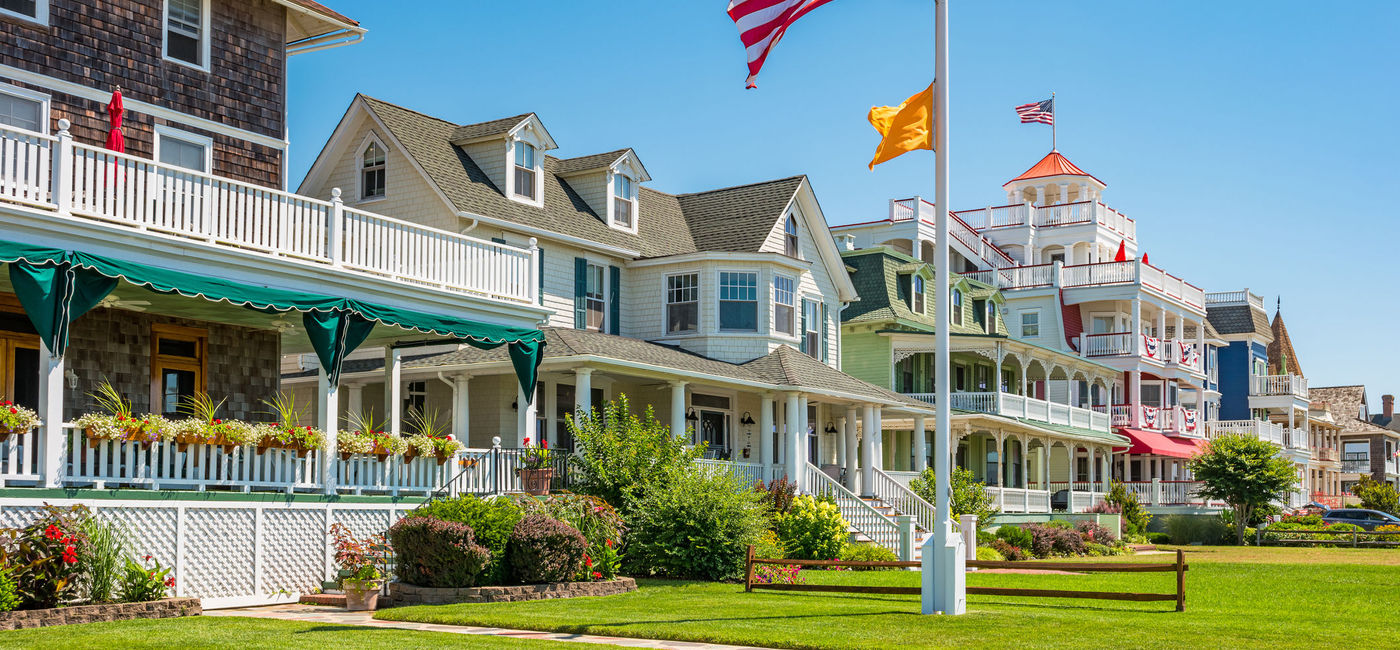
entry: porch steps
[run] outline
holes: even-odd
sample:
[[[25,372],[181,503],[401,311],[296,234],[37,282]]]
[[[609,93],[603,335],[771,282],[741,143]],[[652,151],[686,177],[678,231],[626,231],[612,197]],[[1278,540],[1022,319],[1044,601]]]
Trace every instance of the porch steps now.
[[[860,498],[885,516],[893,518],[898,515],[904,514],[892,505],[886,503],[878,497],[869,496]],[[915,523],[915,547],[913,553],[913,560],[920,561],[923,544],[932,536],[932,531],[927,531]],[[854,526],[847,526],[851,541],[858,543],[874,543],[874,541]]]

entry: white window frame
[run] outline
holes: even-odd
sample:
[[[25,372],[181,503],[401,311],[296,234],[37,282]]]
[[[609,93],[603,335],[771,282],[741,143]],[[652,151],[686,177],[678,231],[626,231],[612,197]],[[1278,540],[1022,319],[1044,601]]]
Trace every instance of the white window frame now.
[[[608,223],[613,229],[633,233],[637,233],[639,218],[639,194],[638,181],[630,175],[617,172],[610,172],[607,177],[607,201]],[[616,184],[619,179],[624,179],[630,185],[630,197],[626,199],[629,209],[630,223],[626,224],[619,223],[616,219],[617,206],[620,199],[616,194]]]
[[[384,200],[387,196],[388,180],[388,156],[389,150],[378,136],[371,131],[361,142],[354,155],[354,160],[356,184],[355,197],[357,197],[357,203],[366,203]],[[384,152],[385,160],[384,165],[385,181],[384,186],[385,190],[383,195],[372,197],[364,197],[364,172],[363,161],[364,153],[370,144],[374,144]]]
[[[760,307],[762,302],[759,288],[763,286],[764,274],[754,269],[718,269],[715,273],[716,280],[714,297],[716,309],[716,317],[715,324],[717,332],[726,333],[755,334],[761,330],[762,315]],[[723,327],[722,308],[722,303],[727,301],[723,299],[722,275],[728,273],[754,275],[754,297],[752,301],[728,301],[732,302],[753,302],[755,311],[755,324],[753,329],[732,329]]]
[[[796,259],[801,259],[801,233],[799,221],[796,213],[789,213],[783,221],[783,254]],[[792,227],[792,231],[787,230],[790,224]],[[791,244],[791,250],[788,249]]]
[[[513,137],[509,142],[506,153],[506,186],[504,190],[508,198],[517,202],[538,207],[543,207],[543,184],[544,176],[542,166],[544,147],[539,143],[518,137]],[[516,157],[516,150],[518,145],[524,143],[534,148],[534,158],[532,170],[534,177],[533,198],[515,193]]]
[[[949,294],[949,324],[956,326],[962,326],[964,323],[963,304],[966,298],[963,292],[957,288],[952,288]]]
[[[805,341],[807,349],[805,353],[821,362],[821,345],[823,325],[821,321],[822,303],[818,298],[803,296],[799,301],[800,306],[803,317],[798,320],[797,327],[800,331],[799,339]],[[812,313],[807,315],[807,309],[810,304],[812,308]],[[807,323],[805,330],[801,324],[804,319]],[[807,336],[814,336],[814,340],[808,340]]]
[[[910,290],[910,309],[915,313],[922,315],[926,313],[927,298],[926,293],[926,283],[923,277],[917,274],[911,275]]]
[[[210,71],[211,35],[211,0],[199,0],[201,4],[200,49],[200,65],[172,57],[168,53],[169,6],[170,0],[163,0],[162,4],[161,39],[162,60],[206,72]]]
[[[50,0],[36,0],[35,15],[31,16],[21,13],[4,9],[0,9],[0,15],[17,18],[32,23],[44,26],[49,26],[49,8]]]
[[[701,310],[700,306],[701,302],[700,280],[701,276],[699,271],[668,273],[663,278],[662,284],[663,296],[663,316],[662,331],[667,336],[684,336],[698,334],[700,330]],[[696,297],[694,301],[696,316],[694,329],[674,331],[670,330],[670,308],[674,305],[689,304],[693,301],[672,302],[671,297],[671,290],[670,283],[672,278],[687,276],[694,277],[695,281],[694,289]]]
[[[798,281],[794,277],[782,274],[773,274],[771,302],[772,306],[772,316],[771,331],[775,334],[796,340],[801,336],[800,327],[800,302],[798,290]],[[791,309],[790,326],[788,332],[778,328],[778,309],[780,305]],[[791,291],[787,292],[790,299],[790,303],[780,303],[778,297],[779,293],[778,282],[781,280],[791,283]]]
[[[167,138],[185,141],[203,146],[205,151],[205,169],[200,171],[181,168],[187,171],[212,175],[213,171],[212,157],[213,153],[213,138],[196,134],[166,125],[154,125],[154,143],[152,159],[159,163],[162,141]]]
[[[609,331],[610,304],[609,265],[605,263],[600,263],[589,260],[586,268],[587,278],[593,277],[596,268],[599,285],[598,299],[591,297],[586,288],[588,282],[585,282],[585,329],[605,333]],[[592,315],[591,302],[601,302],[600,317],[599,324],[595,327],[587,322],[587,318]]]
[[[21,99],[40,103],[40,121],[39,130],[34,132],[44,135],[48,135],[51,121],[51,98],[48,94],[8,84],[0,84],[0,93],[7,94]],[[0,125],[7,129],[19,131],[26,131],[17,127],[8,125]],[[11,15],[7,12],[0,11],[5,15]]]
[[[1042,312],[1038,309],[1031,309],[1018,312],[1019,327],[1018,332],[1020,338],[1033,339],[1038,339],[1042,337],[1040,333],[1042,325],[1040,317]],[[1026,324],[1025,317],[1028,315],[1034,315],[1036,320],[1035,325],[1036,329],[1036,333],[1032,335],[1026,334]]]
[[[984,325],[986,333],[990,335],[994,335],[998,333],[997,320],[997,316],[1000,310],[996,302],[989,297],[985,303],[985,321]]]

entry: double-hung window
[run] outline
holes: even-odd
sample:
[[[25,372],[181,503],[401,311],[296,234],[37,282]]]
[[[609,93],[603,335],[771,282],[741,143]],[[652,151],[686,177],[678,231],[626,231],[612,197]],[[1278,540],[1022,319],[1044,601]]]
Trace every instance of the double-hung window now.
[[[790,257],[799,257],[799,246],[797,222],[794,215],[789,215],[785,223],[784,230],[784,254]]]
[[[962,325],[964,321],[963,316],[963,296],[960,290],[954,289],[951,294],[950,322],[954,325]]]
[[[788,335],[795,335],[794,326],[795,301],[794,282],[793,278],[782,276],[774,276],[774,325],[775,331]]]
[[[386,157],[385,150],[376,142],[371,141],[364,150],[361,162],[361,200],[385,197],[386,185]]]
[[[749,272],[719,272],[719,325],[721,330],[757,332],[757,273]]]
[[[668,334],[695,332],[698,328],[698,273],[667,276],[666,303],[666,330]]]
[[[27,96],[28,92],[15,87],[0,86],[0,125],[41,133],[46,132],[47,120],[46,101],[39,96]]]
[[[1020,329],[1020,336],[1024,338],[1037,338],[1040,336],[1039,331],[1039,312],[1021,312],[1020,317],[1021,322]]]
[[[156,161],[169,165],[203,173],[209,172],[212,159],[212,139],[158,125],[155,130]]]
[[[166,0],[165,57],[199,67],[207,67],[206,57],[206,11],[205,0]]]
[[[985,303],[986,312],[985,316],[986,332],[989,334],[997,334],[997,308],[996,303],[989,299]]]
[[[48,10],[49,0],[0,0],[0,15],[11,15],[47,25],[48,19]]]
[[[532,200],[536,199],[535,192],[535,177],[536,151],[534,147],[528,143],[516,141],[514,145],[515,152],[514,171],[514,195]]]
[[[820,303],[812,300],[803,300],[804,340],[803,340],[806,353],[815,358],[821,359],[821,330],[823,326],[820,311]]]
[[[603,331],[606,310],[605,279],[605,266],[589,264],[587,268],[586,285],[587,328],[592,330]]]
[[[912,311],[919,314],[925,313],[925,283],[923,278],[917,275],[913,275],[911,283],[911,299],[910,306]]]
[[[633,210],[634,186],[632,179],[617,173],[614,177],[613,190],[613,207],[612,222],[617,226],[630,229],[633,224]]]

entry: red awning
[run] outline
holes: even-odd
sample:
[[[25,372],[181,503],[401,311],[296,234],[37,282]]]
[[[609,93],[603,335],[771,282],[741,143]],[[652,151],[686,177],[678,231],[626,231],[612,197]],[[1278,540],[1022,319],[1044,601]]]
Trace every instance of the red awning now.
[[[1173,439],[1159,433],[1136,429],[1126,428],[1119,428],[1118,432],[1128,437],[1131,443],[1126,453],[1139,454],[1150,454],[1188,459],[1199,453],[1199,447],[1186,439]]]

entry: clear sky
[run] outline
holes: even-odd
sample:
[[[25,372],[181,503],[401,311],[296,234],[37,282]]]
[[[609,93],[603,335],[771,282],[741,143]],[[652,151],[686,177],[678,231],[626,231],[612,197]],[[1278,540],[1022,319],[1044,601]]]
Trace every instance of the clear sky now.
[[[950,87],[953,208],[964,209],[1005,202],[1000,186],[1050,150],[1049,126],[1019,124],[1011,108],[1056,93],[1060,152],[1108,184],[1105,202],[1137,220],[1140,246],[1156,264],[1211,292],[1249,287],[1272,306],[1279,295],[1300,363],[1313,386],[1364,382],[1375,411],[1382,393],[1400,391],[1400,342],[1393,341],[1400,307],[1389,291],[1398,274],[1399,198],[1400,2],[1178,2],[953,0]],[[896,104],[928,85],[933,71],[932,0],[835,0],[798,21],[772,53],[755,90],[744,91],[744,54],[722,0],[444,1],[325,0],[369,29],[364,43],[292,58],[290,99],[293,179],[301,178],[357,91],[463,124],[533,111],[540,115],[565,158],[633,146],[654,179],[649,186],[668,192],[698,191],[803,173],[809,175],[830,224],[883,218],[890,198],[932,194],[932,152],[916,152],[868,172],[877,137],[864,118],[871,105]]]

